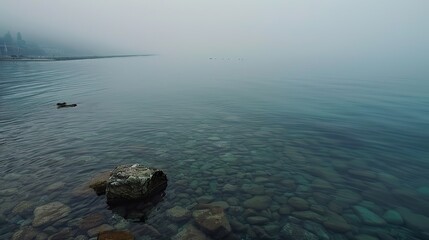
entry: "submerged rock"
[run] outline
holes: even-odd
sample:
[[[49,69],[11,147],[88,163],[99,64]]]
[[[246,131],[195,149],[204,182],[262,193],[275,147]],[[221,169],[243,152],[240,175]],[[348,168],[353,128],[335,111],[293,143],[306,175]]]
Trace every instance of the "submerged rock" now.
[[[103,214],[99,213],[91,213],[80,220],[79,224],[79,228],[83,230],[88,230],[95,227],[102,225],[106,220]]]
[[[33,227],[38,227],[46,224],[50,224],[53,223],[58,220],[65,217],[70,214],[71,210],[70,207],[69,207],[64,204],[60,202],[53,202],[48,204],[37,207],[34,211],[34,219],[32,223]]]
[[[111,231],[106,231],[99,234],[97,240],[134,240],[134,236],[129,232],[125,231],[117,231],[113,230]]]
[[[408,209],[403,207],[398,207],[396,210],[400,213],[407,227],[417,230],[421,231],[425,231],[429,232],[429,217],[419,214],[415,213]]]
[[[176,222],[188,219],[189,218],[191,214],[189,210],[179,206],[174,206],[176,207],[171,208],[166,211],[167,217]]]
[[[212,207],[207,209],[196,210],[192,213],[196,224],[204,231],[217,239],[221,239],[231,233],[231,227],[229,222],[222,208],[217,206]]]
[[[87,233],[89,237],[93,237],[99,234],[100,233],[107,231],[109,231],[113,230],[113,227],[107,224],[104,224],[99,226],[88,230]]]
[[[214,206],[218,206],[224,209],[225,210],[229,208],[230,207],[228,203],[225,201],[215,201],[217,202],[212,202],[208,205]]]
[[[115,168],[107,182],[106,193],[107,201],[109,204],[113,204],[136,200],[143,200],[151,197],[160,192],[164,191],[167,186],[167,177],[161,170],[145,167],[139,164],[132,165],[121,165]]]
[[[351,227],[342,216],[337,214],[333,212],[330,212],[323,223],[323,225],[328,229],[337,232],[342,233],[351,230]]]
[[[143,224],[143,225],[136,227],[138,228],[133,228],[133,232],[137,235],[135,236],[147,236],[151,238],[152,239],[160,239],[161,235],[162,236],[160,232],[154,227],[148,224]]]
[[[211,239],[209,238],[202,232],[192,225],[187,223],[179,233],[172,238],[174,240],[186,240],[190,239],[195,240],[207,240]]]
[[[56,233],[55,233],[49,237],[49,240],[60,240],[67,239],[71,238],[73,234],[71,228],[65,228],[60,231]]]
[[[253,225],[262,225],[269,222],[270,220],[268,218],[261,216],[251,216],[246,219],[248,223],[249,223]]]
[[[270,205],[272,200],[271,199],[269,196],[256,196],[252,198],[247,200],[243,202],[244,207],[259,210],[263,210],[267,209]]]
[[[376,226],[381,226],[386,225],[386,224],[385,220],[380,217],[376,214],[370,210],[364,207],[360,206],[354,206],[353,209],[355,211],[356,215],[358,215],[364,223],[369,225]]]
[[[214,198],[213,196],[206,196],[208,195],[199,197],[196,199],[198,203],[202,203],[202,204],[211,202],[215,199]]]
[[[281,231],[280,235],[286,239],[294,240],[292,239],[309,240],[318,240],[319,238],[314,234],[306,230],[295,224],[291,223],[286,223],[281,230]]]
[[[38,234],[38,232],[34,229],[31,227],[27,226],[20,229],[14,233],[11,239],[13,240],[32,239],[36,239],[36,237]]]
[[[247,226],[239,221],[233,218],[233,219],[230,220],[230,224],[234,232],[242,232],[246,230],[247,228]]]
[[[12,213],[17,214],[21,214],[30,211],[30,210],[33,206],[33,203],[29,201],[21,201],[13,208]]]
[[[273,236],[277,236],[279,232],[279,230],[282,228],[278,225],[273,223],[273,224],[264,225],[264,227],[263,227],[266,233]]]
[[[65,186],[65,183],[60,181],[58,182],[54,182],[56,183],[51,184],[48,186],[46,188],[47,191],[55,191],[61,189]]]
[[[328,192],[335,189],[333,185],[327,181],[319,178],[317,178],[311,183],[311,187],[316,190],[323,191],[328,191]]]
[[[18,188],[6,188],[8,189],[4,189],[0,190],[0,196],[10,196],[16,194],[18,192]]]
[[[325,167],[314,166],[310,166],[303,169],[313,176],[321,178],[331,183],[333,182],[335,183],[344,182],[344,180],[339,173],[335,170],[331,168]]]
[[[297,218],[305,220],[309,220],[320,223],[323,222],[324,219],[323,216],[320,215],[314,212],[310,211],[294,211],[296,212],[292,212],[292,215]]]
[[[427,207],[429,203],[428,199],[426,199],[419,193],[418,192],[411,189],[404,189],[400,188],[402,189],[394,189],[391,191],[394,196],[396,200],[402,203],[403,204],[400,205],[405,206],[414,212],[417,212],[424,215],[429,216],[429,208]]]
[[[308,230],[313,233],[321,239],[324,240],[329,240],[330,238],[329,234],[327,232],[323,226],[317,223],[309,221],[306,221],[304,224],[304,228]]]
[[[351,190],[347,189],[340,189],[336,192],[335,197],[336,201],[347,204],[355,204],[361,201],[362,199],[362,197],[357,193]]]
[[[429,197],[429,187],[425,186],[421,187],[420,186],[417,190],[418,193],[426,197]]]
[[[251,184],[246,184],[248,183],[241,185],[241,190],[246,193],[254,195],[261,195],[265,193],[265,190],[263,185]]]
[[[369,235],[365,234],[360,234],[354,237],[356,238],[354,239],[359,240],[378,240],[379,238]]]
[[[350,175],[354,176],[354,177],[366,180],[373,180],[377,179],[377,174],[374,172],[368,170],[358,169],[351,169],[347,171]]]
[[[291,197],[288,201],[289,205],[298,210],[306,210],[310,207],[309,206],[308,202],[304,199],[297,197]]]
[[[225,184],[223,188],[223,192],[234,192],[236,191],[238,187],[234,185],[228,183],[226,184]]]
[[[401,225],[403,224],[403,220],[402,217],[397,211],[393,210],[387,210],[383,216],[383,217],[388,223],[397,225]]]
[[[289,215],[291,213],[292,209],[291,207],[287,206],[282,206],[284,207],[280,207],[278,211],[280,215]]]
[[[107,172],[103,172],[95,176],[91,179],[89,183],[89,187],[93,189],[97,194],[97,195],[101,195],[106,193],[107,182],[109,179],[111,175],[111,172],[109,171],[105,171]]]
[[[268,235],[266,231],[260,226],[253,226],[249,229],[256,235],[256,239],[272,239],[272,237]]]

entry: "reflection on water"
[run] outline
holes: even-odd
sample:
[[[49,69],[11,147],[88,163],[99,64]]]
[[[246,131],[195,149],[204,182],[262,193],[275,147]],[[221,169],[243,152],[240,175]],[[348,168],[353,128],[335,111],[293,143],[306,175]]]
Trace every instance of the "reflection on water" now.
[[[113,214],[116,214],[120,216],[125,219],[136,222],[145,222],[148,220],[148,216],[150,216],[152,211],[156,208],[159,203],[163,201],[163,197],[165,196],[165,192],[163,192],[151,198],[147,199],[143,202],[132,202],[123,204],[109,205],[109,209],[111,210]]]
[[[250,61],[231,62],[197,61],[174,61],[161,57],[130,58],[40,63],[0,63],[0,153],[2,167],[0,171],[0,239],[28,239],[32,237],[62,239],[86,239],[97,236],[98,231],[113,229],[128,230],[139,239],[168,239],[174,236],[178,239],[193,231],[215,238],[221,236],[219,232],[210,233],[196,217],[198,210],[221,207],[231,228],[228,237],[245,239],[429,239],[429,225],[428,132],[428,84],[419,79],[362,78],[310,75],[275,69],[267,74],[268,67],[254,64]],[[140,212],[124,208],[109,209],[103,196],[98,196],[85,186],[92,176],[125,163],[140,163],[166,171],[169,181],[165,197],[158,203]],[[58,201],[67,207],[56,210],[60,217],[50,214],[45,224],[35,224],[36,214],[42,206]],[[56,102],[77,103],[76,108],[56,109]]]

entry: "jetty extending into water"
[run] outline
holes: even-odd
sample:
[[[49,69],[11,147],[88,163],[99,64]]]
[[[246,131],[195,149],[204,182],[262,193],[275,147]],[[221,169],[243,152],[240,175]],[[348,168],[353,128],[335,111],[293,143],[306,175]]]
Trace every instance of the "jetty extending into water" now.
[[[137,55],[116,55],[96,56],[80,56],[60,57],[50,57],[40,56],[42,57],[34,56],[0,56],[0,61],[60,61],[81,60],[90,59],[111,58],[117,58],[132,57],[153,56],[153,54],[139,54]]]

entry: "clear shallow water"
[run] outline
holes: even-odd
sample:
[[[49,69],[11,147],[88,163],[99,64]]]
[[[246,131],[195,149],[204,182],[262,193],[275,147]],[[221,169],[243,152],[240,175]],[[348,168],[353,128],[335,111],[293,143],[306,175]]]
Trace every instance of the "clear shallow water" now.
[[[322,239],[370,239],[368,235],[378,239],[429,239],[429,196],[429,123],[429,82],[425,79],[385,77],[363,77],[294,72],[286,66],[282,69],[245,60],[172,59],[158,56],[154,57],[34,63],[2,62],[0,66],[0,181],[0,238],[9,238],[16,232],[32,225],[34,208],[57,200],[71,207],[71,214],[47,226],[30,229],[41,236],[49,236],[61,231],[69,231],[66,237],[87,236],[87,229],[81,227],[81,219],[91,214],[100,213],[101,222],[118,229],[127,229],[140,238],[169,238],[176,235],[191,219],[177,222],[167,216],[166,210],[176,206],[192,209],[195,204],[220,201],[231,224],[233,236],[244,239],[288,239],[287,229],[292,227],[306,233],[310,232]],[[103,198],[81,190],[82,186],[94,175],[124,163],[139,163],[163,169],[170,180],[164,199],[150,210],[140,222],[130,212],[126,221],[116,212],[109,210]],[[269,204],[263,210],[250,207],[248,200],[261,195],[269,197]],[[76,108],[56,109],[55,102],[78,103]],[[162,236],[147,233],[148,224],[158,230]],[[388,218],[388,210],[393,210],[399,218]],[[299,203],[309,206],[300,208],[293,203],[297,196]]]

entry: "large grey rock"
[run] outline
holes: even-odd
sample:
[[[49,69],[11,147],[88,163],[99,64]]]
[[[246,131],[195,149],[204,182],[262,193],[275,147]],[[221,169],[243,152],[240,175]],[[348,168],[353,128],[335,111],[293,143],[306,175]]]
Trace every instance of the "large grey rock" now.
[[[115,168],[107,182],[106,192],[107,202],[111,204],[127,202],[127,201],[142,200],[149,198],[160,192],[164,191],[167,186],[167,177],[161,170],[145,167],[139,164],[132,165],[121,165]]]

